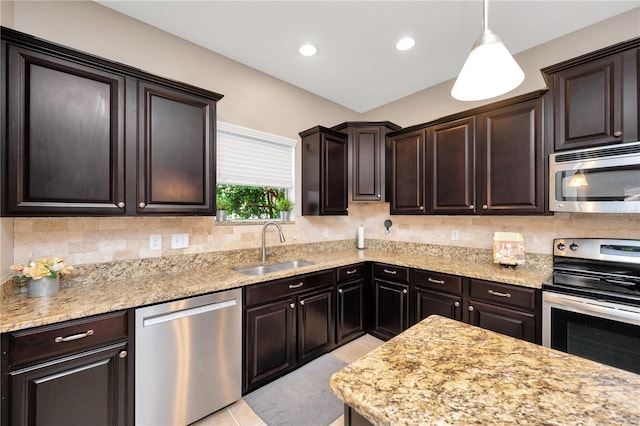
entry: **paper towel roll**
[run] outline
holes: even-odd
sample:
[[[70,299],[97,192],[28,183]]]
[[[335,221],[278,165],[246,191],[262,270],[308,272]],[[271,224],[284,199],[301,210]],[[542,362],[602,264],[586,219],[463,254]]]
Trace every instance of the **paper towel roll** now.
[[[363,249],[365,248],[364,235],[364,229],[363,225],[360,225],[357,232],[357,248],[359,249]]]

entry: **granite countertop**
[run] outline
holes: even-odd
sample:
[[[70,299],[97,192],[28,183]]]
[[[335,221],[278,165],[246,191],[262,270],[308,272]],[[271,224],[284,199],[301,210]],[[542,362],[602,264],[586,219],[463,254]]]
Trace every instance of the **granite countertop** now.
[[[27,298],[25,292],[3,292],[1,304],[0,332],[7,332],[120,310],[153,304],[252,284],[367,261],[373,261],[507,283],[539,289],[551,271],[545,268],[525,267],[515,269],[504,269],[486,261],[452,258],[404,252],[370,249],[360,250],[350,249],[315,251],[299,254],[294,250],[289,254],[270,258],[270,263],[295,259],[312,260],[316,265],[259,276],[243,275],[235,270],[241,267],[259,264],[257,257],[230,256],[215,261],[192,258],[161,258],[153,261],[167,263],[193,262],[193,264],[177,265],[173,269],[164,267],[161,274],[152,269],[143,271],[133,277],[122,271],[124,267],[101,270],[79,272],[75,280],[63,286],[57,295],[39,298]],[[138,268],[138,263],[127,264],[128,269]]]
[[[334,374],[330,382],[331,389],[341,400],[375,425],[418,424],[422,425],[489,424],[640,425],[640,406],[637,400],[640,383],[639,375],[439,316],[430,316],[373,351]]]

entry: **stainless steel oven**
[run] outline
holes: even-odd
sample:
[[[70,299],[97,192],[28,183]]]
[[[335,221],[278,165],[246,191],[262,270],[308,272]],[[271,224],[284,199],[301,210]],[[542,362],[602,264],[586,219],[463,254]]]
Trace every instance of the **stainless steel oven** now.
[[[550,162],[549,202],[551,211],[605,213],[640,213],[640,142],[633,142],[602,147],[576,150],[551,154],[549,158]]]
[[[542,345],[640,374],[640,240],[582,239],[555,239],[554,244],[554,272],[549,281],[543,284]]]

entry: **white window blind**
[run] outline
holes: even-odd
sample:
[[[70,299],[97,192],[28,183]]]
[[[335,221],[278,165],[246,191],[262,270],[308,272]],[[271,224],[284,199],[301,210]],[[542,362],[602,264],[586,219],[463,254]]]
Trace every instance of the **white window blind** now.
[[[231,124],[217,121],[217,184],[239,185],[282,188],[294,188],[295,149],[296,140],[254,130]]]

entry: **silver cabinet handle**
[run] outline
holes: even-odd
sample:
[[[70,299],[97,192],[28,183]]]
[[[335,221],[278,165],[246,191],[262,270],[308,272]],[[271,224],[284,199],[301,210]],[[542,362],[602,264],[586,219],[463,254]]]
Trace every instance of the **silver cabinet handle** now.
[[[61,336],[55,338],[54,340],[56,343],[67,342],[81,339],[90,336],[94,334],[94,331],[91,329],[83,333],[81,333],[65,337],[61,337]]]
[[[342,294],[343,293],[343,289],[338,289],[338,293]]]
[[[622,135],[622,131],[619,130],[614,132],[614,136],[619,137]]]
[[[407,289],[403,289],[402,292],[403,294],[407,294],[408,292],[408,290]]]
[[[468,310],[472,312],[473,310],[474,312],[474,307],[472,306],[470,306],[469,305]]]
[[[121,201],[122,202],[118,202],[117,205],[118,208],[123,208],[125,207],[125,203]]]
[[[294,303],[290,303],[290,305],[289,305],[291,309],[294,309],[295,308],[295,304]]]
[[[503,293],[494,291],[490,289],[489,291],[488,289],[488,293],[495,296],[502,297],[510,298],[511,296],[511,294],[509,293]]]
[[[460,306],[460,302],[457,302],[457,300],[454,304],[455,307],[459,307]]]
[[[357,269],[353,269],[355,270],[347,271],[346,272],[347,275],[353,274],[357,272]]]
[[[394,275],[397,274],[397,271],[391,270],[383,269],[383,272]]]
[[[124,350],[119,353],[119,358],[124,359],[122,358],[126,358],[128,354],[127,351]]]
[[[419,210],[424,210],[424,206],[419,206]]]
[[[301,306],[304,306],[305,303],[304,300],[301,300],[300,303]]]
[[[445,281],[443,280],[438,280],[431,278],[427,278],[427,281],[433,283],[445,285]]]
[[[381,198],[381,194],[377,194],[377,198]]]
[[[144,202],[140,202],[139,204],[139,208],[145,208],[146,204]]]
[[[485,210],[488,209],[488,205],[484,204],[486,205],[484,205],[481,207]]]
[[[304,284],[304,282],[301,282],[297,284],[291,284],[289,285],[289,289],[294,289],[302,287]]]
[[[470,206],[469,204],[469,209],[472,210],[474,209],[474,205],[472,203]]]

